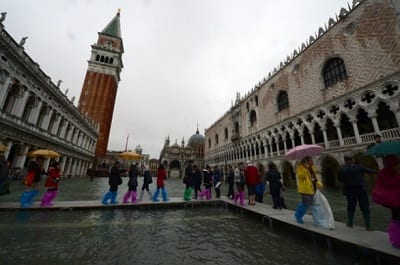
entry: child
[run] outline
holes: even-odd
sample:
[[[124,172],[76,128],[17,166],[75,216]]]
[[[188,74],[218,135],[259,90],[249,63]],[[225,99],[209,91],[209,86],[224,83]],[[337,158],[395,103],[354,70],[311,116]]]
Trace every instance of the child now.
[[[205,187],[205,188],[202,192],[198,193],[201,200],[204,196],[207,200],[210,200],[212,196],[211,195],[211,190],[213,179],[212,180],[213,171],[212,173],[211,168],[208,164],[204,170],[203,168],[203,184]]]
[[[130,198],[132,203],[135,203],[137,198],[137,190],[138,182],[137,178],[139,173],[137,164],[132,164],[129,170],[128,175],[129,175],[128,190],[125,194],[123,198],[123,203],[128,203]]]
[[[59,167],[59,162],[55,161],[54,161],[50,167],[48,171],[48,176],[45,184],[45,188],[47,189],[46,193],[43,196],[41,201],[41,205],[42,207],[51,206],[53,205],[52,202],[56,196],[58,191],[58,187],[61,176],[60,170]]]
[[[44,171],[42,166],[44,158],[40,156],[38,156],[37,158],[36,156],[36,161],[31,161],[29,164],[28,168],[28,172],[25,178],[24,183],[27,189],[21,195],[20,201],[21,205],[22,208],[26,208],[31,206],[34,196],[38,195],[38,191],[36,188],[38,182],[40,181],[42,174],[44,174]]]
[[[160,190],[161,188],[162,197],[164,202],[168,201],[168,197],[167,192],[165,187],[165,183],[166,177],[167,175],[163,165],[161,163],[158,168],[157,179],[157,188],[155,192],[153,197],[153,201],[155,202],[159,201],[158,198]]]

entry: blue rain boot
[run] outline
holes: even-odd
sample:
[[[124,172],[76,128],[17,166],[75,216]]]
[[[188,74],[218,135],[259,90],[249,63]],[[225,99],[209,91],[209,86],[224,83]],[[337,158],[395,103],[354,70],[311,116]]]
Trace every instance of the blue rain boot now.
[[[39,192],[40,191],[34,189],[30,191],[30,193],[29,197],[28,202],[30,206],[33,204],[33,199]]]
[[[156,202],[160,201],[158,200],[159,192],[159,188],[157,188],[154,194],[152,199],[154,203],[155,202]]]
[[[113,204],[117,204],[118,202],[117,200],[116,202],[117,195],[117,191],[113,191],[115,192],[111,192],[111,202],[109,203]]]
[[[302,219],[306,212],[308,207],[306,206],[302,203],[300,203],[296,209],[295,216],[297,222],[301,224],[304,223]]]
[[[164,202],[168,201],[169,200],[168,196],[167,191],[164,187],[162,190],[162,197]]]
[[[22,208],[26,208],[30,207],[29,199],[30,197],[30,191],[26,191],[22,192],[20,199],[20,203]]]
[[[102,204],[104,205],[108,205],[109,204],[108,200],[111,199],[111,192],[107,192],[104,196],[102,200]]]

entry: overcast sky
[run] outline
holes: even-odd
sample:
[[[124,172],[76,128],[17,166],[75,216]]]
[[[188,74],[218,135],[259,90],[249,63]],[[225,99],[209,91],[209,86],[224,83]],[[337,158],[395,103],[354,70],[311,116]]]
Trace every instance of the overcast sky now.
[[[122,58],[124,65],[118,90],[108,150],[123,150],[129,133],[128,149],[133,149],[140,144],[144,152],[157,159],[168,134],[173,144],[176,139],[180,145],[183,136],[187,144],[188,138],[195,133],[197,124],[201,133],[228,110],[237,92],[245,94],[275,67],[322,26],[342,8],[348,5],[345,0],[291,0],[283,1],[261,0],[143,0],[118,1],[111,0],[0,0],[0,12],[7,12],[7,18],[3,23],[6,29],[18,42],[23,36],[28,36],[24,49],[31,57],[55,83],[62,78],[61,90],[69,89],[68,97],[76,96],[75,105],[77,105],[91,50],[90,45],[97,41],[98,34],[121,8],[121,29],[125,51]]]

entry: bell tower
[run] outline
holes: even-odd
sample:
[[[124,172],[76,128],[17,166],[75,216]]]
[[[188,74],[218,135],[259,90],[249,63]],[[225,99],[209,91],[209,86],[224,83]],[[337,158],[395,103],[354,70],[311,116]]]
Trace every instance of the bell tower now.
[[[96,146],[95,155],[97,160],[105,156],[107,149],[114,108],[118,85],[120,80],[120,73],[123,66],[122,59],[122,55],[124,51],[120,27],[120,10],[115,16],[98,35],[97,43],[91,45],[91,55],[88,61],[88,67],[82,88],[78,106],[78,110],[84,115],[91,119],[99,125],[99,135]]]

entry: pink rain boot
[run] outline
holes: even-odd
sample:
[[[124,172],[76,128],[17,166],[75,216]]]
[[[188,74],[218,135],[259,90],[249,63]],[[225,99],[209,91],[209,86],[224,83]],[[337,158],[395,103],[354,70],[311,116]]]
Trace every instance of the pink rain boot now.
[[[239,192],[239,195],[240,205],[243,206],[245,205],[244,202],[245,195],[244,192]]]
[[[128,190],[125,194],[123,198],[123,203],[128,203],[128,201],[131,195],[132,191],[130,191]]]
[[[199,191],[198,197],[201,199],[203,199],[203,197],[207,196],[207,190],[209,189],[203,189],[200,193]]]
[[[134,203],[136,202],[137,198],[137,192],[136,191],[132,191],[131,198],[131,202]]]
[[[47,191],[43,196],[41,202],[40,206],[41,205],[43,207],[49,206],[49,201],[51,200],[51,196],[50,191]]]
[[[234,196],[234,200],[235,204],[237,204],[240,197],[240,192],[236,192]]]
[[[396,248],[400,248],[400,220],[394,220],[392,219],[388,228],[389,239],[392,246]]]
[[[53,203],[52,202],[55,198],[58,192],[57,190],[51,190],[46,193],[50,193],[50,197],[48,201],[48,206],[53,206]]]
[[[211,200],[212,198],[211,192],[211,188],[209,189],[207,189],[206,198],[207,200]]]

